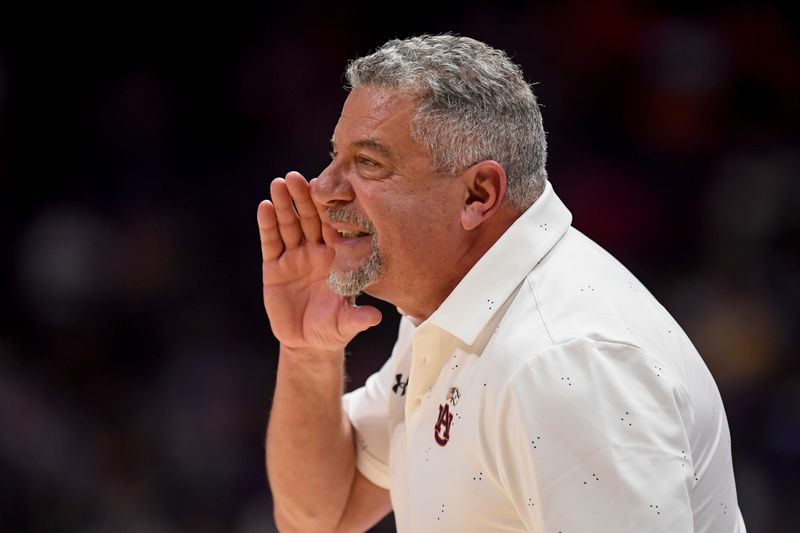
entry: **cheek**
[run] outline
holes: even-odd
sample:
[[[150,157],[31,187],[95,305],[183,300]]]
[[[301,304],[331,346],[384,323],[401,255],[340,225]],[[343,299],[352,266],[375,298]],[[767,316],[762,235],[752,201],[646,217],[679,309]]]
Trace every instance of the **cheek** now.
[[[375,226],[378,234],[378,244],[382,254],[393,261],[405,261],[411,269],[415,261],[430,261],[434,255],[438,258],[452,240],[460,225],[458,199],[453,197],[452,192],[442,187],[432,188],[422,191],[413,190],[399,191],[382,188],[378,182],[375,187],[365,187],[358,192],[358,196],[364,210]]]
[[[401,261],[407,263],[409,268],[413,268],[415,264],[440,259],[447,254],[447,250],[452,242],[453,216],[446,216],[441,206],[429,206],[424,209],[417,205],[411,206],[404,210],[399,205],[385,211],[381,215],[381,223],[378,227],[379,242],[380,250],[394,261]]]
[[[371,219],[376,229],[378,247],[383,258],[395,263],[404,261],[405,256],[409,255],[408,252],[418,248],[418,241],[423,232],[415,219],[414,214],[405,210],[402,205],[394,204],[385,205],[372,215]]]

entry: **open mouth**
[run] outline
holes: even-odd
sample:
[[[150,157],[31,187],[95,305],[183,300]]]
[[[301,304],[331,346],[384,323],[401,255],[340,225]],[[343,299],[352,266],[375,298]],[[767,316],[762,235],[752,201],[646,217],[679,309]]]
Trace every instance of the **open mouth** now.
[[[326,214],[327,222],[332,225],[336,233],[336,241],[343,245],[355,245],[365,240],[369,237],[374,238],[375,230],[370,220],[365,216],[351,209],[343,208],[331,208]]]

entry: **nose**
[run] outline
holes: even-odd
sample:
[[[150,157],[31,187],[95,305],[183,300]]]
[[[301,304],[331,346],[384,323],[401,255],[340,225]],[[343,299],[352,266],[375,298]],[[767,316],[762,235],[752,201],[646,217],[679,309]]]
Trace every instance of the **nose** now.
[[[350,202],[354,199],[354,193],[347,177],[337,163],[333,160],[322,172],[319,176],[311,181],[311,196],[314,203],[321,207],[331,207]]]

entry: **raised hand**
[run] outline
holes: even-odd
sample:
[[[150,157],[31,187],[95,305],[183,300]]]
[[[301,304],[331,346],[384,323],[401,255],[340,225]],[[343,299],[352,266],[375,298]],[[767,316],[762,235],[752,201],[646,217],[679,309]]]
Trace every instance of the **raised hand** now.
[[[285,349],[306,352],[311,358],[321,353],[340,352],[356,334],[380,322],[381,314],[376,308],[369,306],[355,306],[353,299],[335,294],[329,289],[326,282],[335,251],[326,245],[323,236],[323,225],[318,211],[311,199],[308,182],[297,172],[289,172],[286,177],[274,179],[270,186],[271,200],[263,200],[259,206],[257,214],[261,243],[263,266],[263,291],[264,303],[273,333]]]

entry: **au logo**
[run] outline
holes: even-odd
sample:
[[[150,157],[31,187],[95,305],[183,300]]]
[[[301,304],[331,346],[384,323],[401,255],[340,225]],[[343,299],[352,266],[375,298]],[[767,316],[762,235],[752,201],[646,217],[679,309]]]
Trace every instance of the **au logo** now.
[[[439,415],[434,430],[434,437],[437,444],[443,447],[447,444],[450,438],[450,429],[453,418],[453,415],[450,411],[448,402],[439,406]]]
[[[439,406],[439,414],[434,429],[434,437],[437,444],[443,447],[449,442],[450,436],[450,430],[453,418],[453,415],[450,411],[450,405],[456,406],[460,398],[460,389],[457,387],[451,387],[448,391],[446,398],[447,401]]]

